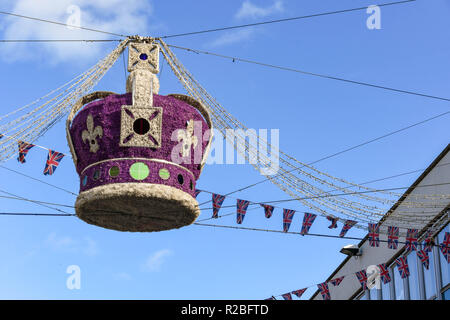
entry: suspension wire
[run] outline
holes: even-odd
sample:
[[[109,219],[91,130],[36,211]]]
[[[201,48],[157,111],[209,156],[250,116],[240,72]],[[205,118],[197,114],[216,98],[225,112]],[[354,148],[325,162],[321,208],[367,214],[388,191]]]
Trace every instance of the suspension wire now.
[[[162,36],[158,37],[164,39],[170,38],[186,36],[215,32],[235,29],[251,27],[257,26],[291,21],[310,18],[350,12],[354,11],[367,10],[367,6],[364,7],[354,8],[333,11],[313,14],[288,18],[266,21],[254,23],[218,28],[196,31]],[[375,5],[379,7],[389,6],[408,3],[417,1],[415,0],[408,0],[404,1],[400,1],[380,4]]]
[[[364,86],[380,89],[411,95],[413,95],[427,98],[445,101],[450,101],[450,98],[441,97],[422,93],[418,92],[399,89],[365,82],[347,79],[341,77],[337,77],[323,74],[315,73],[293,68],[280,66],[236,57],[205,51],[172,45],[167,45],[170,47],[194,53],[214,56],[231,60],[234,62],[237,61],[271,68],[313,76],[322,78],[344,82]]]
[[[18,14],[2,11],[0,11],[0,14],[12,16],[27,19],[36,21],[49,23],[67,27],[75,28],[79,29],[84,30],[95,32],[112,35],[122,37],[127,37],[126,35],[110,32],[105,31],[76,25],[70,25],[66,23],[63,23],[46,19],[44,19],[33,17]]]

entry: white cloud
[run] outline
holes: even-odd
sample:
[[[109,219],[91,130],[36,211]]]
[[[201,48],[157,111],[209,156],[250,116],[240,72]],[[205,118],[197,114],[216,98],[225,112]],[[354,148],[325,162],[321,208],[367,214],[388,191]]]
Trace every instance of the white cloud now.
[[[235,19],[241,19],[250,18],[252,19],[265,17],[276,13],[280,13],[284,11],[283,1],[277,0],[270,6],[266,7],[259,7],[251,2],[250,0],[245,0],[240,9],[235,15]]]
[[[161,267],[164,262],[168,256],[172,255],[172,251],[168,249],[163,249],[154,253],[147,258],[143,266],[142,266],[143,271],[152,272],[156,272],[161,270]]]
[[[31,0],[10,1],[10,11],[17,14],[66,23],[73,24],[73,5],[78,6],[80,10],[80,26],[121,34],[141,34],[145,35],[149,32],[148,19],[153,10],[149,1],[135,0],[128,0],[125,5],[122,0]],[[104,46],[99,44],[74,42],[76,43],[42,43],[22,44],[10,43],[3,45],[1,54],[6,60],[14,61],[25,59],[35,59],[44,60],[49,63],[70,62],[75,63],[86,60],[97,59]],[[70,28],[58,25],[15,17],[5,16],[0,27],[3,39],[110,39],[115,36],[94,32]]]
[[[235,31],[226,33],[220,36],[216,39],[210,43],[209,42],[208,46],[215,47],[223,46],[237,43],[250,39],[253,34],[254,34],[255,30],[253,29],[242,29]]]
[[[88,237],[85,237],[81,240],[75,239],[69,236],[59,236],[54,232],[49,235],[45,241],[45,245],[53,250],[63,252],[80,253],[84,254],[88,256],[93,256],[98,255],[99,251],[97,243],[92,239]]]

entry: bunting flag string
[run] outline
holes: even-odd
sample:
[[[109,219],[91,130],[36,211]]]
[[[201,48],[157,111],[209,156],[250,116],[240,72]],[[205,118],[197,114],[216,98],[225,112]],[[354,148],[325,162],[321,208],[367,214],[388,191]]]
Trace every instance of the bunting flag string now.
[[[340,237],[344,237],[346,234],[357,222],[352,220],[346,220],[339,235]]]
[[[417,255],[425,268],[428,270],[429,268],[429,256],[427,252],[428,251],[423,250],[419,250],[418,252],[417,250]]]
[[[394,250],[398,248],[399,230],[399,228],[398,227],[390,226],[388,228],[388,248],[393,249],[395,249]]]
[[[18,149],[19,155],[17,159],[20,163],[25,163],[25,157],[31,148],[32,148],[36,145],[29,143],[27,143],[23,141],[18,141]]]
[[[380,272],[380,277],[384,284],[390,283],[391,279],[389,272],[389,269],[387,268],[385,263],[383,263],[378,265]]]
[[[225,197],[225,196],[218,194],[214,194],[213,192],[212,196],[213,208],[213,213],[212,218],[218,218],[218,213],[224,201]]]
[[[242,224],[249,204],[249,201],[238,199],[237,202],[237,224]]]
[[[304,235],[308,233],[317,215],[310,213],[305,213],[302,225],[301,234]]]
[[[65,155],[57,151],[49,150],[44,170],[44,175],[52,175],[60,163],[62,159]]]
[[[450,251],[449,253],[450,247],[450,233],[448,232],[446,232],[444,238],[444,240],[440,247],[440,249],[448,264],[449,262],[450,264]]]
[[[302,288],[304,289],[297,290],[292,292],[292,294],[296,295],[298,298],[302,298],[301,297],[307,289],[308,288]]]
[[[380,244],[379,237],[379,224],[369,223],[368,226],[369,232],[368,237],[369,241],[369,245],[373,247],[379,247],[379,242]]]
[[[361,271],[355,273],[359,282],[360,282],[361,286],[363,290],[367,290],[367,275],[365,270],[361,270]]]
[[[328,226],[329,229],[333,229],[337,228],[337,223],[338,219],[334,217],[330,216],[328,216],[325,218],[331,222],[330,226]]]
[[[274,206],[262,204],[260,205],[264,208],[265,214],[265,216],[268,220],[272,215],[274,210]]]
[[[407,258],[405,257],[400,257],[396,260],[396,264],[399,271],[400,275],[402,279],[406,278],[410,275],[409,271],[409,267],[407,262]]]
[[[324,283],[318,284],[317,286],[323,298],[323,300],[331,300],[331,297],[328,285],[325,281]]]
[[[418,242],[417,237],[418,239],[418,229],[408,229],[407,232],[405,250],[408,251],[415,251],[417,250]]]
[[[283,230],[284,232],[288,232],[289,230],[289,228],[292,222],[293,217],[295,213],[295,210],[285,209],[283,209]]]
[[[343,280],[346,277],[344,276],[337,278],[331,280],[330,282],[334,287],[335,285],[335,287],[340,285],[340,284]]]

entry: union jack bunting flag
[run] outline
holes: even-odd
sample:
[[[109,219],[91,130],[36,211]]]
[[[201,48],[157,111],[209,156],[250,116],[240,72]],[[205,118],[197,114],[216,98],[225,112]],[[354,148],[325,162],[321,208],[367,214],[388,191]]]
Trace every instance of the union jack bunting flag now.
[[[44,175],[52,175],[58,166],[64,156],[65,155],[61,153],[56,151],[49,150],[49,152],[45,166],[44,171]]]
[[[369,245],[373,247],[379,247],[379,224],[377,224],[369,223],[368,226],[369,232],[368,236],[369,240]]]
[[[249,204],[249,201],[237,199],[237,224],[242,224],[243,221]]]
[[[201,190],[195,189],[195,198],[197,198],[197,197],[201,192]]]
[[[275,297],[271,296],[273,297],[267,298],[264,300],[276,300]]]
[[[217,194],[212,194],[213,208],[213,214],[212,218],[218,218],[218,213],[222,205],[225,198],[225,196]]]
[[[331,222],[331,225],[327,227],[330,229],[334,229],[337,228],[337,223],[338,219],[331,216],[327,216],[326,218]]]
[[[448,232],[445,233],[445,234],[443,243],[440,245],[440,249],[444,257],[446,258],[448,264],[449,262],[450,264],[450,233]]]
[[[434,233],[433,230],[429,230],[426,232],[424,250],[427,252],[431,252],[432,250],[433,244],[434,246],[433,233]]]
[[[329,291],[328,284],[325,282],[317,285],[320,292],[323,298],[323,300],[331,300],[330,292]]]
[[[388,248],[393,249],[397,249],[398,247],[399,229],[398,227],[388,226]]]
[[[331,280],[330,283],[334,286],[339,286],[340,284],[343,280],[345,276],[341,276],[343,277],[336,278]]]
[[[292,300],[292,298],[291,293],[285,293],[287,294],[283,294],[282,296],[284,299],[285,300]]]
[[[385,285],[391,281],[391,279],[390,275],[389,270],[386,266],[387,265],[383,263],[378,265],[380,271],[380,275],[381,279]]]
[[[362,271],[356,272],[356,275],[361,285],[363,290],[367,290],[367,275],[365,270],[360,270]]]
[[[317,216],[317,215],[310,213],[305,213],[302,225],[301,234],[303,235],[307,234],[314,221]]]
[[[418,229],[408,229],[407,232],[405,250],[408,251],[415,251],[417,250],[418,242],[417,240],[418,236]]]
[[[261,204],[261,205],[264,209],[265,213],[265,217],[268,218],[270,218],[272,216],[274,209],[274,207],[269,205]]]
[[[304,294],[303,293],[308,289],[306,288],[298,290],[292,292],[292,294],[296,295],[298,298],[302,298],[300,297]]]
[[[419,250],[418,252],[417,250],[417,255],[425,268],[428,270],[429,268],[429,256],[427,252],[428,251],[423,250]]]
[[[407,259],[406,257],[401,257],[396,260],[396,264],[400,273],[401,277],[401,278],[405,278],[409,276],[410,275],[408,266]]]
[[[349,230],[358,222],[351,220],[346,220],[343,227],[342,228],[339,237],[344,237],[348,231]]]
[[[283,209],[283,230],[284,232],[288,232],[290,226],[294,215],[295,214],[295,210],[285,209]]]
[[[18,143],[19,155],[17,159],[20,163],[25,163],[25,157],[30,149],[35,146],[35,145],[24,142],[23,141],[19,141]]]

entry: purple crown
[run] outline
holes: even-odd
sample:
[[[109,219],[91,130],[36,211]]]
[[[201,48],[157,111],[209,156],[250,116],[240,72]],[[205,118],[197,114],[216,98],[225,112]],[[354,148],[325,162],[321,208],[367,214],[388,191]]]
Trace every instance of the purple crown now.
[[[122,95],[100,92],[85,97],[79,104],[79,110],[72,120],[68,120],[68,140],[80,179],[80,192],[75,207],[78,216],[86,222],[111,229],[125,231],[158,231],[181,227],[193,223],[199,214],[198,204],[195,198],[195,187],[206,159],[209,145],[211,124],[208,113],[202,105],[191,97],[180,95],[165,96],[153,94],[150,103],[141,106],[131,92]]]

